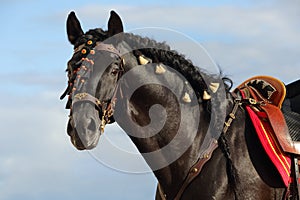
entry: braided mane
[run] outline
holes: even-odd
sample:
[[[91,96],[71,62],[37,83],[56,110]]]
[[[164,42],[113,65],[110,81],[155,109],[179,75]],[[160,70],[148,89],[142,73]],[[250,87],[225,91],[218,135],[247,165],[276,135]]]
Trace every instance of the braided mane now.
[[[159,63],[159,62],[171,67],[183,75],[191,85],[196,93],[197,97],[202,97],[203,91],[208,89],[205,81],[214,82],[220,80],[220,77],[224,81],[226,90],[230,90],[232,84],[231,80],[225,77],[222,78],[220,74],[209,74],[205,72],[198,67],[194,66],[191,60],[185,58],[185,56],[181,54],[174,50],[171,50],[170,46],[163,42],[158,42],[152,39],[151,39],[130,33],[124,33],[123,40],[129,44],[133,49],[139,48],[139,50],[133,52],[138,57],[141,53],[147,57],[151,58],[154,63]],[[229,81],[229,84],[225,83]],[[144,46],[145,48],[140,49]]]
[[[185,56],[180,54],[176,50],[171,50],[170,46],[163,42],[157,42],[151,39],[130,33],[125,33],[124,40],[126,42],[134,49],[138,48],[137,52],[133,52],[137,56],[143,55],[152,59],[152,62],[157,63],[161,62],[162,63],[173,68],[184,76],[193,88],[196,95],[198,99],[202,99],[204,90],[208,90],[207,83],[218,82],[222,79],[224,85],[227,92],[231,89],[232,83],[231,79],[221,76],[221,73],[216,75],[210,74],[205,72],[199,68],[193,65],[191,60],[185,58]],[[224,134],[222,134],[218,141],[221,149],[225,156],[226,160],[226,168],[228,175],[229,179],[229,183],[234,192],[235,196],[237,196],[236,192],[236,187],[239,181],[235,166],[234,166],[230,155],[230,151],[227,140]],[[222,125],[224,121],[218,121],[220,120],[218,116],[214,114],[214,121]],[[212,108],[211,109],[212,104],[208,104],[207,110],[210,112]],[[223,100],[218,98],[214,101],[221,101]]]

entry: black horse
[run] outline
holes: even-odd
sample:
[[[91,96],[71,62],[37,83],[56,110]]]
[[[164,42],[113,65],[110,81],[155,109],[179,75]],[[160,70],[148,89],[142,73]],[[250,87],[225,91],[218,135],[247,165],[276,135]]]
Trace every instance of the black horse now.
[[[283,200],[286,196],[286,188],[278,173],[262,148],[251,122],[244,108],[240,105],[236,106],[236,99],[229,91],[232,84],[231,80],[220,75],[212,75],[194,66],[191,62],[164,43],[160,43],[151,39],[128,33],[124,33],[121,18],[112,10],[108,25],[108,30],[94,29],[84,33],[78,20],[72,11],[68,17],[67,22],[67,31],[69,40],[74,46],[74,53],[68,64],[68,87],[62,97],[69,95],[67,108],[71,108],[67,131],[73,144],[78,150],[91,149],[96,146],[106,124],[116,121],[130,137],[153,171],[158,181],[156,199],[241,199],[265,200],[270,199]],[[236,116],[228,130],[224,131],[223,126],[227,115],[234,110]],[[198,166],[194,166],[197,161],[203,158],[204,162]]]

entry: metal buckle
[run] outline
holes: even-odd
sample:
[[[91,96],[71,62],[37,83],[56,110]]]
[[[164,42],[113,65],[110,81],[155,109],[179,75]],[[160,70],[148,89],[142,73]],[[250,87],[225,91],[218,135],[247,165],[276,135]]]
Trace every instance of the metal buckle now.
[[[255,99],[249,98],[249,103],[253,105],[256,105],[257,103],[257,101]]]

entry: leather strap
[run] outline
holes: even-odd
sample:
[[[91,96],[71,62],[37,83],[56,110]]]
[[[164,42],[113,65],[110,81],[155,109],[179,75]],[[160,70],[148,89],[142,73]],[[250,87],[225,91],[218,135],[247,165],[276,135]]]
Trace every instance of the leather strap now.
[[[210,142],[208,148],[201,154],[199,159],[198,160],[190,169],[181,187],[175,197],[174,200],[180,200],[181,197],[188,186],[200,173],[203,167],[211,158],[213,153],[218,147],[218,142],[216,139],[212,138],[211,137]],[[236,118],[235,115],[238,109],[242,104],[242,100],[239,94],[235,99],[233,108],[231,112],[228,116],[228,118],[224,125],[222,132],[222,134],[226,134],[234,119]],[[160,196],[162,200],[167,200],[167,197],[162,188],[160,184],[158,182],[158,188]]]
[[[121,57],[120,51],[117,50],[114,46],[110,44],[106,44],[101,42],[102,43],[97,43],[97,44],[94,49],[100,51],[105,51],[110,52],[117,55],[118,57],[122,58],[122,55]]]
[[[266,112],[270,123],[274,131],[275,131],[279,134],[276,134],[278,140],[284,152],[287,152],[299,155],[300,151],[300,142],[294,141],[291,139],[288,128],[285,122],[285,119],[280,109],[277,107],[271,104],[266,104],[260,107]]]
[[[189,184],[198,176],[201,171],[203,167],[210,159],[214,151],[218,146],[218,141],[214,139],[213,138],[210,142],[210,144],[206,151],[204,152],[203,157],[200,158],[197,162],[197,163],[192,166],[189,171],[186,179],[181,187],[179,191],[175,197],[174,200],[180,200],[181,197],[183,193]]]
[[[186,178],[177,194],[174,198],[174,200],[180,200],[180,199],[188,185],[198,176],[201,171],[203,167],[210,159],[214,151],[218,146],[218,141],[214,139],[213,138],[210,142],[209,147],[204,151],[203,156],[199,158],[197,162],[191,167]],[[167,200],[167,197],[162,188],[159,182],[158,185],[158,191],[160,196],[162,200]]]
[[[99,108],[100,108],[102,104],[101,104],[100,100],[91,95],[87,93],[76,93],[78,94],[74,95],[74,98],[72,102],[72,106],[77,103],[79,102],[86,101],[90,102],[94,104]]]

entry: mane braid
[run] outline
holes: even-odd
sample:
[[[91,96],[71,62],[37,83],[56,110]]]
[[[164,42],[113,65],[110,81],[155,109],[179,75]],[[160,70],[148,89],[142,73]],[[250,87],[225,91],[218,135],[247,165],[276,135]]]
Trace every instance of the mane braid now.
[[[235,167],[231,158],[231,155],[228,143],[224,133],[222,133],[219,138],[218,141],[219,146],[223,153],[226,159],[226,171],[227,171],[229,186],[230,184],[233,194],[234,192],[235,199],[241,199],[238,197],[242,196],[238,190],[237,187],[238,186],[240,182],[237,170]]]
[[[153,62],[158,63],[160,62],[166,65],[171,67],[183,75],[192,86],[198,98],[202,98],[203,92],[205,90],[207,90],[207,86],[204,80],[214,80],[215,78],[211,75],[207,74],[199,69],[199,68],[194,66],[190,60],[186,59],[184,55],[179,54],[176,50],[171,50],[170,46],[163,42],[164,43],[157,42],[154,40],[129,33],[126,33],[125,42],[129,43],[133,49],[138,48],[141,53],[147,57],[151,58]],[[140,46],[144,46],[146,48],[141,49]]]

